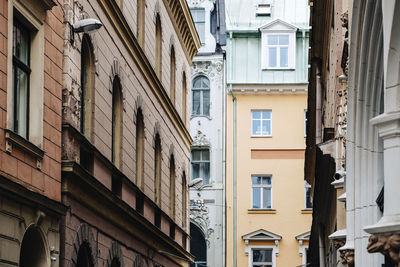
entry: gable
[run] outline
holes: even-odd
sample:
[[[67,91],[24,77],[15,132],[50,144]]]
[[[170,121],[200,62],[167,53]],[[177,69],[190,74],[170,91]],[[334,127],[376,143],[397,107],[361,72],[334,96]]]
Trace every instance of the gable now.
[[[258,230],[242,236],[242,239],[245,240],[280,240],[282,237],[279,235],[268,231],[263,229],[260,229]]]
[[[259,28],[261,32],[276,31],[291,32],[295,32],[297,29],[297,27],[291,24],[279,19],[274,20],[264,25]]]

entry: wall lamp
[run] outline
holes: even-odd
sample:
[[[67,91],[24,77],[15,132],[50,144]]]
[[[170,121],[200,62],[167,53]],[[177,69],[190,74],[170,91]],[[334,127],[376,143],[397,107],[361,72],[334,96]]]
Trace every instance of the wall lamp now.
[[[91,18],[89,18],[87,19],[79,20],[71,26],[71,32],[70,39],[71,45],[74,41],[74,33],[82,33],[80,32],[88,33],[92,33],[96,31],[102,27],[103,25],[99,20]]]

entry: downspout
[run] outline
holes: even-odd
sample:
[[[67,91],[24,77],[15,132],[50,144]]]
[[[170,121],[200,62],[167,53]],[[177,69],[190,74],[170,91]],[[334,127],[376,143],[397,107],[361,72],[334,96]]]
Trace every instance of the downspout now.
[[[325,267],[325,246],[324,235],[324,231],[322,225],[319,225],[319,236],[318,234],[319,240],[319,267]]]
[[[320,69],[321,68],[317,67],[316,80],[316,138],[315,143],[319,145],[322,141],[322,86]]]
[[[229,59],[230,59],[229,66],[230,70],[229,83],[229,93],[231,94],[233,103],[233,267],[237,267],[237,101],[236,97],[233,92],[232,87],[232,82],[231,84],[233,73],[233,50],[232,52],[233,47],[232,43],[233,41],[232,36],[233,38],[233,32],[229,32],[230,43],[230,47],[229,52],[230,52]]]

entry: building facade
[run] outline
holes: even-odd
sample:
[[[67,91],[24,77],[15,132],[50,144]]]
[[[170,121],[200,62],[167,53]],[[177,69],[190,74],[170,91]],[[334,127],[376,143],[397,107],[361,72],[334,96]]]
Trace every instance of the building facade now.
[[[187,186],[190,167],[190,145],[192,140],[188,131],[189,123],[190,64],[200,45],[186,1],[149,0],[145,1],[102,0],[90,1],[65,1],[63,7],[66,25],[64,35],[63,88],[62,93],[63,101],[62,202],[70,208],[62,220],[61,253],[61,265],[66,266],[188,266],[193,257],[189,252],[189,211]],[[98,19],[104,26],[96,32],[72,33],[74,23],[87,18]]]
[[[10,1],[0,0],[0,175],[0,266],[59,266],[60,238],[60,221],[67,208],[61,203],[61,106],[63,33],[62,2],[56,1]]]
[[[196,257],[193,266],[221,266],[225,266],[225,258],[220,255],[225,255],[225,190],[225,98],[226,89],[225,70],[225,54],[222,48],[226,43],[225,26],[225,15],[224,0],[211,1],[211,0],[203,1],[188,1],[192,16],[196,26],[202,45],[194,59],[191,71],[191,86],[190,133],[193,139],[191,150],[191,182],[194,183],[201,178],[198,184],[191,185],[190,192],[190,209],[191,253]]]
[[[227,5],[227,90],[227,157],[226,161],[227,221],[227,266],[300,266],[306,263],[311,215],[310,189],[303,176],[305,141],[305,117],[307,98],[308,21],[309,17],[307,1],[287,1],[251,1],[251,3],[240,1],[230,1]]]

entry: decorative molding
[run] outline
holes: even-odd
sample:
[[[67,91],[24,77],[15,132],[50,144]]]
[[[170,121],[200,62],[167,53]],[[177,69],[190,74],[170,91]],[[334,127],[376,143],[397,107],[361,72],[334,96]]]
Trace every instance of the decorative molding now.
[[[252,232],[242,236],[242,238],[245,242],[245,253],[247,256],[250,252],[249,243],[251,241],[274,241],[275,245],[275,249],[274,250],[277,257],[279,253],[279,242],[282,238],[282,236],[263,229],[258,229],[260,230],[254,231]]]
[[[199,129],[197,133],[193,138],[192,148],[195,147],[210,147],[210,142],[206,136],[207,135],[203,134]]]
[[[110,249],[109,250],[109,255],[107,261],[107,267],[112,267],[112,263],[114,259],[118,259],[119,263],[120,263],[119,267],[124,267],[124,264],[122,252],[120,245],[115,241],[112,244]]]
[[[339,250],[340,252],[341,263],[345,265],[347,264],[348,267],[354,267],[354,249],[346,249],[344,250]],[[342,244],[341,243],[337,243],[338,246]]]
[[[368,252],[371,253],[380,253],[386,256],[388,256],[395,262],[399,264],[400,262],[400,234],[398,233],[392,233],[390,234],[375,234],[370,236],[369,241],[367,248]]]
[[[81,246],[86,244],[89,250],[89,255],[87,255],[90,261],[89,266],[96,266],[97,264],[97,255],[98,251],[97,246],[97,242],[94,238],[93,232],[92,231],[90,227],[86,223],[82,223],[79,227],[79,228],[76,234],[75,240],[73,246],[73,251],[72,258],[71,258],[73,266],[77,266],[78,255],[80,250]]]
[[[203,75],[212,80],[216,79],[217,78],[222,78],[223,72],[222,74],[223,68],[223,61],[219,59],[215,60],[194,61],[193,62],[192,67],[192,71],[191,75],[192,77],[192,81],[196,76],[200,76]]]
[[[196,7],[201,7],[201,4],[206,0],[188,0],[188,4],[191,8]]]
[[[208,207],[205,206],[204,201],[199,195],[196,199],[190,201],[190,220],[195,224],[203,231],[207,243],[208,249],[210,246],[210,240],[209,240],[211,235],[214,231],[211,227],[210,229],[209,211]]]

